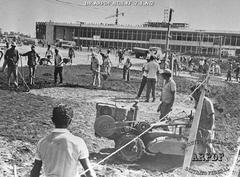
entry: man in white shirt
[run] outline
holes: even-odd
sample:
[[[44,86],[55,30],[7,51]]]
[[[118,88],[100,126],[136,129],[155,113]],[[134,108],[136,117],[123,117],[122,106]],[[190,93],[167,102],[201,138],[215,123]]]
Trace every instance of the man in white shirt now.
[[[160,119],[167,115],[172,109],[173,104],[174,104],[176,92],[176,85],[175,81],[171,78],[171,70],[167,69],[166,68],[162,74],[162,76],[165,81],[165,83],[163,87],[160,99],[161,102],[159,106],[157,111],[160,112]]]
[[[53,51],[51,49],[51,45],[48,45],[47,52],[46,50],[45,56],[47,60],[43,62],[47,62],[45,63],[43,64],[48,64],[48,62],[52,64],[51,60],[53,57]]]
[[[155,60],[154,56],[150,56],[150,62],[146,65],[145,69],[147,73],[147,87],[146,98],[145,102],[149,102],[150,94],[151,90],[152,91],[153,103],[155,100],[155,88],[157,80],[157,73],[158,75],[160,71],[160,67],[159,65]]]
[[[59,50],[57,49],[55,49],[55,53],[54,58],[55,63],[54,78],[55,85],[57,82],[57,76],[58,74],[60,78],[60,82],[59,83],[61,84],[63,80],[62,71],[63,73],[63,59],[61,54],[59,54]]]
[[[39,177],[42,166],[43,165],[44,172],[46,177],[79,177],[78,171],[78,167],[79,161],[85,170],[90,169],[86,173],[87,177],[96,177],[94,170],[93,170],[89,160],[89,153],[86,145],[83,139],[74,135],[70,133],[67,129],[71,122],[73,117],[73,112],[72,108],[65,105],[61,104],[53,109],[53,113],[52,120],[56,128],[48,135],[43,138],[38,142],[36,155],[33,170],[32,168],[30,177]]]
[[[94,53],[92,53],[91,60],[91,68],[93,75],[93,80],[92,85],[95,86],[96,84],[96,79],[98,83],[97,87],[100,87],[101,82],[100,77],[100,61],[98,55]]]

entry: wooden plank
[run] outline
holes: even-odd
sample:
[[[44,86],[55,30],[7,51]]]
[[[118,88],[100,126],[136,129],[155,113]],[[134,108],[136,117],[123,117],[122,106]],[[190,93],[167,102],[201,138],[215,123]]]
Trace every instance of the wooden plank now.
[[[188,140],[188,144],[192,144],[194,145],[188,146],[186,148],[184,160],[182,174],[182,176],[186,177],[190,174],[185,170],[187,167],[190,167],[192,159],[192,155],[194,150],[195,145],[194,144],[196,144],[191,142],[195,142],[200,119],[202,108],[205,94],[205,90],[206,89],[202,88],[200,98],[197,107],[195,115],[193,121],[190,131],[190,134]]]
[[[233,161],[228,173],[227,177],[234,177],[235,176],[234,173],[234,169],[237,168],[237,165],[236,165],[239,158],[240,148],[240,143],[239,145],[240,141],[240,136],[237,141],[237,150],[235,156],[233,157]],[[239,177],[239,174],[238,175]]]

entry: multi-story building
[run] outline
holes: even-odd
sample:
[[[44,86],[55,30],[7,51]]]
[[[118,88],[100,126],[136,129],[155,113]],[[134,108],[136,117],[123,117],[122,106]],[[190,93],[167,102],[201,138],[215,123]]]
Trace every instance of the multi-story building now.
[[[38,22],[36,24],[36,37],[39,39],[44,39],[47,43],[54,44],[57,39],[70,40],[68,41],[74,40],[78,45],[87,46],[91,46],[100,45],[106,48],[128,48],[139,47],[148,48],[152,46],[158,46],[165,50],[165,47],[167,35],[167,28],[161,27],[148,27],[141,25],[138,26],[105,24],[92,24],[80,23],[76,24],[70,23]],[[232,55],[236,55],[240,54],[240,32],[228,31],[195,30],[187,28],[172,28],[170,35],[170,47],[171,51],[186,54],[220,55],[219,54],[220,49]]]

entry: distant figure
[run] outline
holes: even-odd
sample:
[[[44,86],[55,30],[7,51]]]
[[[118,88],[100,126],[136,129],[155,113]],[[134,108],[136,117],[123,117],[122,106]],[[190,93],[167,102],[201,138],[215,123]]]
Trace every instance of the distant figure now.
[[[209,69],[209,63],[208,65],[207,60],[204,60],[203,70],[203,74],[207,74],[207,73]]]
[[[68,53],[68,57],[70,58],[70,62],[72,65],[72,59],[75,58],[75,53],[73,48],[71,47],[70,46]]]
[[[122,62],[124,59],[124,52],[121,48],[118,52],[119,61],[119,65],[123,63]]]
[[[9,42],[6,42],[6,49],[9,49]]]
[[[227,76],[226,81],[231,81],[231,76],[232,78],[231,74],[232,76],[232,64],[230,61],[228,65]]]
[[[4,72],[6,65],[8,68],[8,72],[7,76],[8,82],[8,86],[10,89],[11,83],[11,76],[13,73],[14,79],[14,84],[15,88],[18,88],[18,66],[19,58],[19,54],[18,50],[14,49],[16,48],[16,43],[12,41],[11,48],[7,50],[4,56],[4,61],[2,69],[2,72]]]
[[[147,58],[147,62],[143,64],[143,65],[142,69],[143,73],[141,84],[137,95],[136,99],[139,99],[141,96],[143,90],[147,82],[147,73],[145,68],[147,63],[150,62],[150,58],[151,57]]]
[[[45,56],[47,60],[43,62],[45,63],[42,63],[47,65],[48,63],[48,62],[52,64],[51,60],[53,57],[53,51],[51,49],[51,45],[48,45],[47,52],[46,50]]]
[[[203,73],[203,70],[204,60],[200,59],[199,64],[199,70],[198,68],[199,73]]]
[[[35,73],[37,62],[37,57],[39,62],[40,58],[39,54],[35,51],[35,47],[33,44],[31,47],[31,51],[27,52],[23,54],[19,54],[22,56],[27,56],[28,58],[28,62],[27,62],[29,69],[29,77],[30,85],[34,85]]]
[[[178,75],[179,65],[177,58],[174,58],[173,63],[174,61],[173,66],[173,71],[175,76],[177,76]]]
[[[130,69],[132,66],[132,62],[131,64],[130,58],[127,58],[126,62],[124,63],[123,70],[123,78],[124,80],[129,82],[130,80]],[[127,74],[127,78],[126,76]]]
[[[240,64],[238,62],[237,66],[234,71],[236,75],[236,81],[238,82],[240,70]]]
[[[83,176],[90,177],[96,177],[96,175],[89,160],[89,152],[85,142],[81,137],[75,136],[67,129],[71,123],[74,117],[74,113],[72,108],[64,104],[61,104],[53,108],[51,119],[55,127],[50,133],[42,138],[38,143],[35,158],[34,165],[31,171],[30,177],[39,177],[43,166],[44,172],[44,176],[49,177],[75,177],[79,176],[78,172],[80,163],[84,170],[89,170]]]
[[[97,87],[100,87],[101,82],[100,78],[101,80],[100,75],[100,62],[98,57],[97,54],[93,53],[92,52],[91,59],[91,67],[93,79],[92,86],[96,86],[96,79],[98,83]]]
[[[57,75],[59,75],[60,79],[59,85],[60,84],[63,82],[63,74],[62,76],[63,72],[63,59],[61,54],[60,54],[58,49],[55,49],[54,61],[55,65],[54,76],[54,83],[57,84]]]
[[[105,73],[108,77],[109,76],[111,75],[111,71],[112,63],[110,59],[110,49],[108,49],[106,54],[105,54],[101,52],[100,55],[102,56],[103,62],[102,67],[104,75]]]
[[[150,96],[151,91],[152,93],[153,100],[151,101],[155,102],[155,90],[157,79],[157,73],[158,75],[160,71],[160,67],[159,64],[155,61],[154,56],[151,56],[150,58],[150,62],[146,64],[145,71],[146,69],[147,75],[147,85],[146,98],[145,102],[149,102]]]
[[[217,76],[218,74],[218,77],[221,73],[221,69],[219,64],[217,63],[215,66],[215,72]]]

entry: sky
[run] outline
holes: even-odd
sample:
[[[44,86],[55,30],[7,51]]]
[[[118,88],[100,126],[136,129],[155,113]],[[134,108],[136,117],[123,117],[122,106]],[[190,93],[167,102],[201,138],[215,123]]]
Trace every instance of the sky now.
[[[191,29],[215,30],[240,31],[240,13],[239,9],[240,5],[240,0],[0,0],[0,28],[4,31],[10,31],[21,32],[35,36],[35,23],[39,21],[49,21],[73,23],[78,22],[76,21],[99,23],[114,23],[115,18],[104,19],[107,17],[114,14],[118,7],[120,12],[124,12],[124,16],[119,17],[119,24],[130,24],[135,25],[142,24],[147,21],[163,21],[164,15],[164,9],[173,8],[174,10],[172,22],[184,22],[189,24]]]

